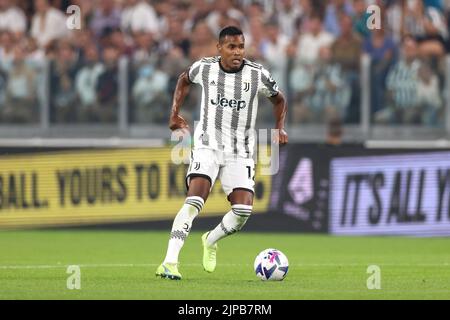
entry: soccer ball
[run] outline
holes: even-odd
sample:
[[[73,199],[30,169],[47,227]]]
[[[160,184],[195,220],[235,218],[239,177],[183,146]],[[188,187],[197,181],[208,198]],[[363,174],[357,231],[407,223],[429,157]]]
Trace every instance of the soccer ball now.
[[[260,279],[265,281],[268,280],[279,281],[283,280],[286,276],[288,271],[288,260],[285,254],[280,251],[276,249],[271,248],[261,251],[263,252],[259,253],[254,262],[254,269],[256,274]]]

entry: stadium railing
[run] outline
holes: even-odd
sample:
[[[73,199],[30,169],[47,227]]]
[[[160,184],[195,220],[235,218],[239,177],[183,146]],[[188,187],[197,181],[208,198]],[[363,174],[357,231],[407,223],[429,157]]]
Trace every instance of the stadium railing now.
[[[142,140],[152,141],[151,144],[159,145],[170,138],[166,122],[164,117],[157,117],[147,122],[137,121],[131,109],[135,107],[135,98],[133,89],[136,79],[130,71],[133,67],[127,58],[123,57],[118,63],[117,74],[117,95],[115,116],[107,121],[88,122],[77,116],[71,117],[70,111],[68,118],[61,121],[54,116],[55,100],[55,94],[53,90],[51,65],[48,61],[36,71],[36,85],[34,94],[36,98],[32,103],[27,100],[30,110],[37,109],[38,113],[36,119],[28,122],[16,123],[9,121],[7,116],[0,118],[0,143],[4,145],[21,144],[32,144],[37,145],[70,143],[81,144],[93,144],[95,140],[99,144],[115,145],[129,141],[132,145],[143,144]],[[375,123],[371,105],[371,62],[369,57],[363,55],[361,59],[361,65],[359,77],[360,94],[359,113],[358,121],[351,123],[343,122],[343,140],[347,142],[367,142],[371,145],[383,144],[382,141],[390,141],[393,146],[397,140],[399,145],[412,141],[434,141],[433,146],[447,145],[446,141],[450,139],[450,56],[445,57],[445,74],[442,80],[445,85],[441,86],[440,91],[443,103],[443,111],[438,115],[437,123],[432,125],[418,124],[388,123],[383,124]],[[287,126],[290,133],[290,140],[300,142],[310,141],[315,142],[324,140],[327,129],[326,123],[293,123],[289,118]],[[7,104],[6,94],[10,87],[7,75],[3,70],[3,85],[0,84],[0,108],[2,116]],[[169,89],[164,99],[159,102],[159,109],[164,108],[164,102],[169,113],[171,99]],[[263,121],[258,123],[258,127],[265,128],[270,128],[272,124]],[[77,109],[80,105],[79,99],[74,99],[73,108]],[[29,142],[21,142],[23,138]],[[64,101],[64,94],[60,100]]]

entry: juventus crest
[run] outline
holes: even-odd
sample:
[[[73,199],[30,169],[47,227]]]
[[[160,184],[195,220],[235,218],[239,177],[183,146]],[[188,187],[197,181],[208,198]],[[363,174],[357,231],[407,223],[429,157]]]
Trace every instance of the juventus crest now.
[[[250,88],[250,82],[244,82],[244,89],[242,89],[246,92],[248,92]]]

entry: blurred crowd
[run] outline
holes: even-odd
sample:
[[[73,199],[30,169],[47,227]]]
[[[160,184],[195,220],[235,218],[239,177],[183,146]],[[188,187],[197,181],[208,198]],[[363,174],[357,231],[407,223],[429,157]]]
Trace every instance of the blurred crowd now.
[[[347,123],[358,123],[361,119],[361,93],[366,85],[370,93],[371,118],[375,123],[392,124],[401,123],[440,126],[444,110],[446,69],[445,58],[449,50],[450,0],[191,0],[0,0],[0,123],[27,123],[40,121],[41,104],[47,103],[50,108],[50,122],[57,123],[95,122],[117,123],[119,104],[126,103],[130,122],[167,124],[173,91],[179,74],[194,61],[204,56],[215,56],[217,37],[221,28],[230,25],[239,26],[245,33],[247,57],[265,65],[289,99],[289,122],[294,124],[323,122],[336,117]],[[185,105],[186,115],[198,119],[199,90],[192,90]],[[375,3],[380,9],[380,29],[368,29],[374,18],[365,9]],[[79,6],[81,28],[71,30],[66,22],[77,15],[77,11],[65,11],[72,5]],[[260,121],[270,121],[273,112],[266,101],[260,108]],[[369,81],[363,79],[361,69],[362,56],[370,56]]]

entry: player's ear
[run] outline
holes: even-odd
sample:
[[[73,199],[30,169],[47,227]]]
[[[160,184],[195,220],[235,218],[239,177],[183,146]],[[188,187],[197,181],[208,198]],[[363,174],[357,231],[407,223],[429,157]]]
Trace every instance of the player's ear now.
[[[222,48],[222,46],[220,42],[217,42],[216,47],[218,52],[220,53]]]

